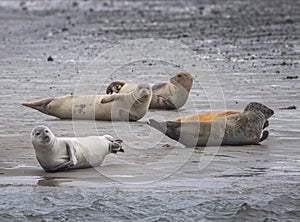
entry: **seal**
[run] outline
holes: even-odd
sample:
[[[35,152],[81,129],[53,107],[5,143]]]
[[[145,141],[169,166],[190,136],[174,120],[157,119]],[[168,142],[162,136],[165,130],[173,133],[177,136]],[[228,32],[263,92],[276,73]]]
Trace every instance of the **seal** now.
[[[111,153],[124,152],[121,140],[115,139],[111,135],[98,136],[63,138],[58,138],[52,133],[48,127],[44,126],[38,126],[33,129],[31,133],[31,139],[37,159],[42,168],[47,172],[52,172],[63,171],[71,169],[79,169],[100,166],[106,156]]]
[[[169,137],[179,142],[188,147],[214,145],[247,145],[256,144],[268,138],[269,132],[263,129],[269,125],[268,120],[274,113],[274,111],[260,103],[253,102],[248,104],[242,113],[216,118],[210,121],[187,121],[183,122],[173,121],[161,122],[151,119],[149,120],[148,124],[160,131]]]
[[[128,93],[122,93],[110,95],[79,95],[81,96],[70,95],[52,98],[45,99],[33,102],[23,103],[22,105],[35,109],[45,114],[57,117],[61,119],[84,119],[101,120],[132,121],[136,121],[142,118],[147,112],[151,101],[152,95],[151,86],[148,84],[138,84],[132,92]]]
[[[193,79],[192,75],[187,72],[179,72],[170,79],[170,82],[165,82],[159,83],[152,85],[152,94],[153,92],[152,98],[149,109],[162,109],[167,110],[178,109],[182,107],[186,102],[188,98],[193,83]],[[110,83],[106,90],[106,94],[121,93],[126,93],[130,92],[134,89],[137,84],[135,83],[128,83],[123,80],[117,80],[111,83]]]

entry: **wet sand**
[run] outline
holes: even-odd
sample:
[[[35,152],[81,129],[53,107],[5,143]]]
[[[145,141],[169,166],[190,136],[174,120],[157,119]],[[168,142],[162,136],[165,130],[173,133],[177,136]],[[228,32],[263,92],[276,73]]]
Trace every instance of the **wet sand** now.
[[[0,1],[1,42],[0,47],[1,85],[0,168],[0,221],[87,220],[128,221],[132,220],[147,221],[197,221],[216,220],[220,221],[237,220],[281,221],[285,220],[296,221],[300,218],[300,151],[300,120],[299,103],[300,93],[299,74],[300,46],[299,42],[300,30],[300,1],[219,1],[214,4],[209,1],[152,1],[147,3],[142,1],[110,1],[99,3],[91,0],[79,2],[54,0],[41,2],[23,1]],[[147,81],[154,83],[167,80],[178,71],[185,69],[184,64],[174,64],[153,58],[137,60],[117,67],[113,73],[106,73],[95,60],[102,53],[118,44],[141,38],[167,39],[186,45],[200,56],[202,65],[209,68],[218,81],[210,83],[211,79],[206,72],[192,73],[196,79],[187,104],[179,111],[151,111],[140,121],[131,123],[59,120],[22,106],[21,102],[74,93],[104,92],[107,83],[113,79],[123,79],[133,82]],[[241,110],[251,101],[261,102],[274,109],[275,114],[270,120],[270,137],[260,145],[246,146],[199,148],[186,148],[147,126],[146,122],[150,118],[172,119],[178,116],[208,111],[213,107]],[[41,124],[49,126],[58,137],[111,134],[124,140],[125,154],[108,155],[102,166],[97,168],[57,173],[45,173],[36,160],[30,137],[31,128]],[[221,90],[222,97],[209,97]],[[205,87],[205,83],[212,84],[211,93]],[[295,105],[297,109],[279,109]],[[46,61],[50,55],[54,61]],[[181,61],[191,62],[187,57]]]

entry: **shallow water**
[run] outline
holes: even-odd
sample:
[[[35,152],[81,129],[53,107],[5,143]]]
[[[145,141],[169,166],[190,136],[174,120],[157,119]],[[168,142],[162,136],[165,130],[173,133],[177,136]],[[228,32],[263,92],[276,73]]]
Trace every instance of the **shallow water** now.
[[[300,1],[256,1],[223,1],[216,4],[209,1],[151,1],[147,2],[115,1],[98,4],[92,0],[75,3],[68,1],[54,0],[41,3],[36,1],[0,1],[0,18],[1,35],[0,54],[1,76],[0,149],[0,221],[153,221],[298,221],[300,217],[300,137],[300,117],[299,107],[300,89],[299,78],[287,80],[287,76],[299,76],[299,59]],[[159,60],[160,55],[129,61],[118,65],[114,59],[119,58],[116,52],[107,49],[127,40],[148,37],[156,39],[169,39],[185,45],[199,54],[203,60],[189,68],[200,66],[200,72],[193,73],[195,80],[188,102],[180,111],[151,111],[140,121],[133,123],[81,121],[62,121],[21,106],[21,102],[73,93],[103,93],[106,86],[112,79],[123,79],[133,82],[155,82],[167,81],[174,73],[186,69],[191,61],[184,50],[168,56],[176,59],[180,58],[183,64],[175,64],[167,60]],[[276,111],[269,123],[270,138],[260,145],[248,146],[197,148],[186,148],[147,126],[148,118],[169,119],[225,106],[229,109],[242,110],[247,103],[252,101],[262,102]],[[50,127],[58,137],[111,134],[124,140],[125,154],[108,155],[102,166],[95,169],[88,169],[57,173],[45,173],[37,163],[29,137],[31,129],[40,123]],[[135,58],[137,52],[134,46],[123,58]],[[104,60],[94,60],[106,50],[112,53]],[[144,56],[153,55],[157,49],[147,50],[138,51]],[[110,61],[105,70],[98,67],[104,61]],[[296,104],[297,110],[278,109]],[[55,59],[52,63],[46,60],[50,55]],[[107,68],[112,66],[115,70],[111,74]],[[175,49],[167,48],[166,55]],[[219,96],[220,88],[223,93]]]

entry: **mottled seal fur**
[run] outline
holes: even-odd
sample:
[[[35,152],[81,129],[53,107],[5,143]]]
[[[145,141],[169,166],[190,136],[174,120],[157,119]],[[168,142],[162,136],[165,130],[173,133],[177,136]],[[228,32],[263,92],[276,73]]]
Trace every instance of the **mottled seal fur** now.
[[[37,160],[45,171],[50,172],[64,171],[71,169],[76,169],[100,166],[105,157],[110,153],[124,152],[121,140],[115,139],[111,135],[98,136],[63,138],[56,137],[47,126],[38,126],[31,131],[31,139],[35,152]]]
[[[178,109],[182,107],[186,102],[188,98],[193,83],[193,79],[192,75],[187,72],[179,72],[171,78],[169,82],[165,82],[159,83],[152,85],[152,92],[153,94],[149,109],[162,109],[167,110]],[[137,84],[135,83],[128,83],[123,80],[117,80],[111,83],[110,83],[106,90],[106,94],[119,93],[127,93],[132,91]]]
[[[139,84],[135,86],[134,90],[129,93],[123,93],[111,95],[79,95],[81,96],[70,95],[40,100],[35,102],[23,103],[23,105],[37,110],[48,115],[55,116],[62,119],[87,119],[106,120],[129,121],[136,121],[142,118],[147,112],[151,101],[152,95],[151,86],[148,84]]]
[[[169,137],[189,147],[212,145],[244,145],[257,144],[267,138],[269,134],[268,131],[263,129],[268,126],[268,120],[274,113],[274,111],[263,104],[253,102],[248,104],[242,113],[230,115],[226,117],[222,117],[216,118],[211,121],[192,121],[178,122],[174,121],[160,122],[150,119],[148,123],[151,126],[162,132]]]

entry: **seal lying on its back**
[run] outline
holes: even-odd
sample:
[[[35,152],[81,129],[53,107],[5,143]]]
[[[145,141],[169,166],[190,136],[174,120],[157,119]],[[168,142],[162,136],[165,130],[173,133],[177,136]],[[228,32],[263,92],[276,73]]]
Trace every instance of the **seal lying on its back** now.
[[[87,95],[77,96],[71,95],[53,98],[44,99],[39,101],[24,103],[22,105],[38,110],[43,113],[63,119],[90,119],[103,120],[132,121],[136,121],[142,118],[147,113],[150,103],[152,95],[150,84],[138,84],[132,92],[128,93],[123,93],[111,95]]]
[[[170,82],[159,83],[152,85],[152,98],[149,109],[163,109],[167,110],[178,109],[182,107],[186,102],[188,98],[193,83],[193,79],[192,75],[187,72],[179,72],[170,79]],[[132,91],[136,87],[137,83],[127,83],[122,80],[117,80],[109,84],[106,90],[106,94],[119,93],[127,93]]]
[[[178,122],[174,121],[160,122],[150,119],[148,124],[167,135],[169,137],[181,143],[186,146],[192,147],[196,146],[217,145],[244,145],[257,144],[267,138],[269,134],[267,130],[263,131],[264,128],[268,126],[268,120],[274,113],[274,111],[267,107],[259,103],[252,102],[248,104],[242,113],[230,115],[226,117],[222,117],[216,118],[211,121],[194,121]],[[210,144],[206,144],[209,140]]]
[[[31,140],[34,147],[37,159],[40,164],[46,172],[51,172],[62,171],[70,169],[75,169],[93,167],[101,165],[106,155],[110,153],[125,152],[122,148],[122,140],[113,139],[113,137],[109,135],[99,136],[94,136],[78,138],[59,138],[55,137],[53,133],[45,126],[38,126],[32,130],[31,135]]]

